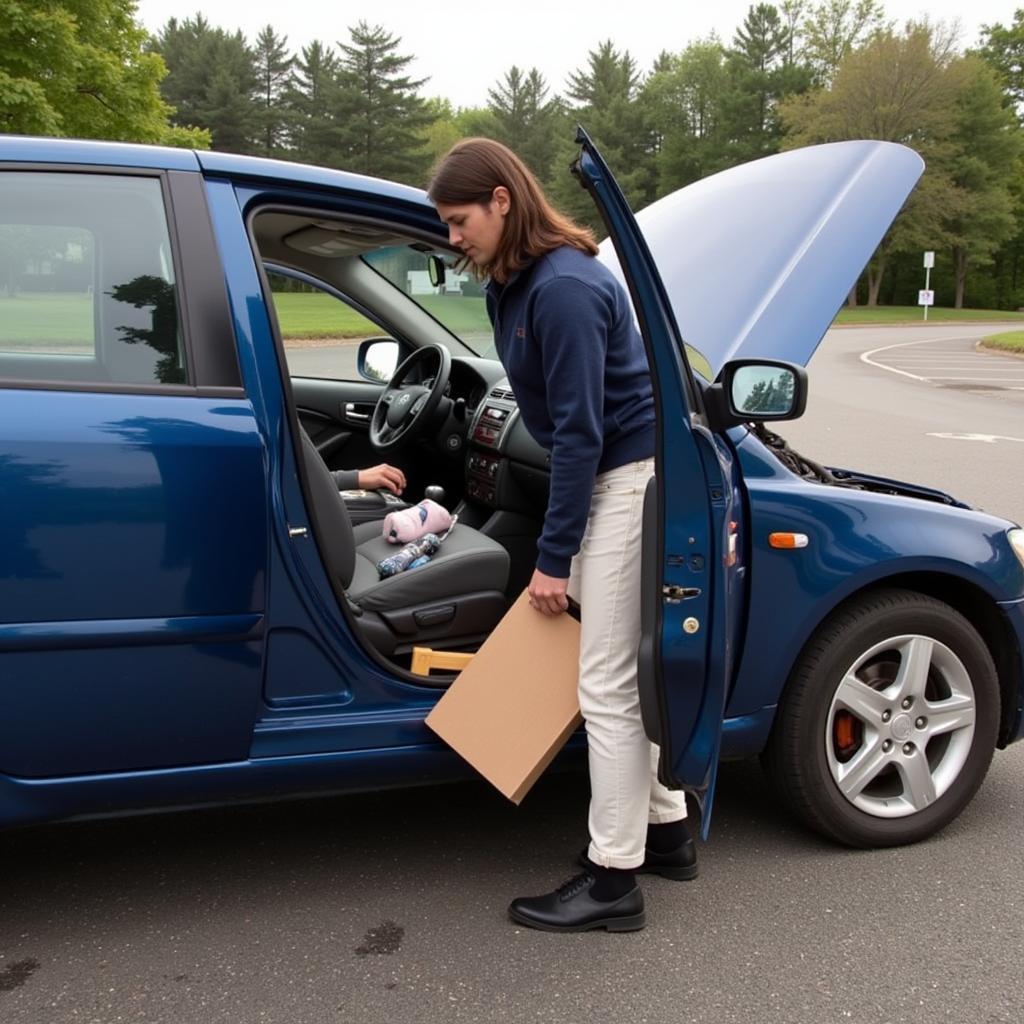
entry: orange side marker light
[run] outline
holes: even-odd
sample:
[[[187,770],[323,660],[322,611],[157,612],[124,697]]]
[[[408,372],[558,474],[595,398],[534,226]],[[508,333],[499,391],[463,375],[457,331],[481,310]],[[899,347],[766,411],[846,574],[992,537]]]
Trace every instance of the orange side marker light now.
[[[785,532],[774,532],[769,535],[768,539],[770,547],[778,549],[794,549],[807,547],[809,543],[809,539],[806,534]]]

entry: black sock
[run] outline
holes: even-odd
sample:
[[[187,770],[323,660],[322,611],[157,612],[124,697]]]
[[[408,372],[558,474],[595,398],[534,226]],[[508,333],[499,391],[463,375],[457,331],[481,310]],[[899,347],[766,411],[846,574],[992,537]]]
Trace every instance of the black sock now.
[[[633,870],[625,870],[601,867],[591,862],[589,870],[595,876],[596,882],[589,892],[592,898],[600,902],[612,902],[631,892],[636,886],[635,874]]]
[[[680,848],[690,837],[684,818],[677,821],[655,824],[649,824],[646,839],[646,847],[653,852],[661,854],[667,854]]]

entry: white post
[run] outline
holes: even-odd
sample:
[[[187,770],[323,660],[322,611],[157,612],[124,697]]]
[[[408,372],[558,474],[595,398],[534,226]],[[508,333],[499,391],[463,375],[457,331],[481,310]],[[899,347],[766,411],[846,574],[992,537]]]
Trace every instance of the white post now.
[[[930,291],[930,270],[934,264],[934,251],[926,251],[924,254],[924,267],[926,271],[925,291]],[[925,303],[923,307],[923,319],[927,322],[929,305]]]

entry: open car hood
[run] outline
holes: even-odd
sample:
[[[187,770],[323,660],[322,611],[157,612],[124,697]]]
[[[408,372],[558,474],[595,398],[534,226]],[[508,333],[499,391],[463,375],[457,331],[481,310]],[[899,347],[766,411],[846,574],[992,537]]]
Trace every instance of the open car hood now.
[[[806,365],[851,288],[925,167],[917,153],[898,144],[870,141],[851,141],[798,149],[742,165],[691,184],[644,209],[635,216],[660,273],[694,369],[711,381],[729,359],[766,357]],[[601,257],[623,279],[615,252],[608,238],[601,244]]]

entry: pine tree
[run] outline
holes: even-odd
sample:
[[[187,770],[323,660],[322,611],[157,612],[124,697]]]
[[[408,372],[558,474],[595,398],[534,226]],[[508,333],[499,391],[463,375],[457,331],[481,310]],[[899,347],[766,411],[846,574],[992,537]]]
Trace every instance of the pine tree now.
[[[255,70],[258,80],[258,91],[261,129],[260,133],[261,149],[265,156],[277,155],[285,142],[287,120],[287,112],[284,97],[294,59],[289,54],[287,48],[287,37],[278,37],[272,26],[268,24],[261,31],[257,37],[253,52]]]
[[[644,206],[653,198],[655,189],[655,171],[651,134],[638,99],[641,76],[634,59],[627,51],[619,52],[610,39],[589,53],[587,65],[570,75],[567,92],[572,119],[583,125],[612,169],[628,201],[634,209]],[[560,207],[581,222],[599,227],[597,214],[589,197],[566,172],[557,173],[551,184],[553,197]],[[555,156],[555,167],[567,168],[576,152],[571,132],[564,132]]]
[[[172,123],[197,125],[210,131],[214,149],[243,153],[254,153],[260,150],[260,112],[256,99],[258,84],[252,53],[240,31],[229,33],[222,29],[212,28],[200,13],[179,23],[176,18],[170,18],[152,44],[165,60],[169,72],[162,85],[163,97],[176,108]]]
[[[350,29],[351,43],[340,45],[339,89],[335,111],[346,168],[362,173],[421,184],[426,171],[427,159],[421,134],[431,119],[418,90],[427,81],[411,79],[405,72],[414,57],[396,52],[401,40],[379,26],[370,27],[364,20]]]
[[[295,159],[305,162],[329,166],[341,166],[343,161],[339,130],[332,113],[337,107],[338,77],[338,60],[332,49],[323,45],[318,39],[301,50],[300,56],[295,59],[283,99],[287,111],[288,141]]]
[[[554,135],[560,104],[557,98],[547,100],[548,88],[544,78],[535,67],[525,74],[514,64],[488,93],[489,100],[488,107],[496,121],[495,137],[520,156],[541,180],[547,178],[551,163]]]
[[[723,131],[730,142],[729,164],[735,164],[768,155],[778,150],[783,132],[777,111],[778,102],[785,96],[803,92],[811,85],[811,71],[805,66],[791,62],[792,32],[773,5],[762,3],[750,7],[741,27],[736,32],[727,59],[728,85],[723,95],[722,108]]]

